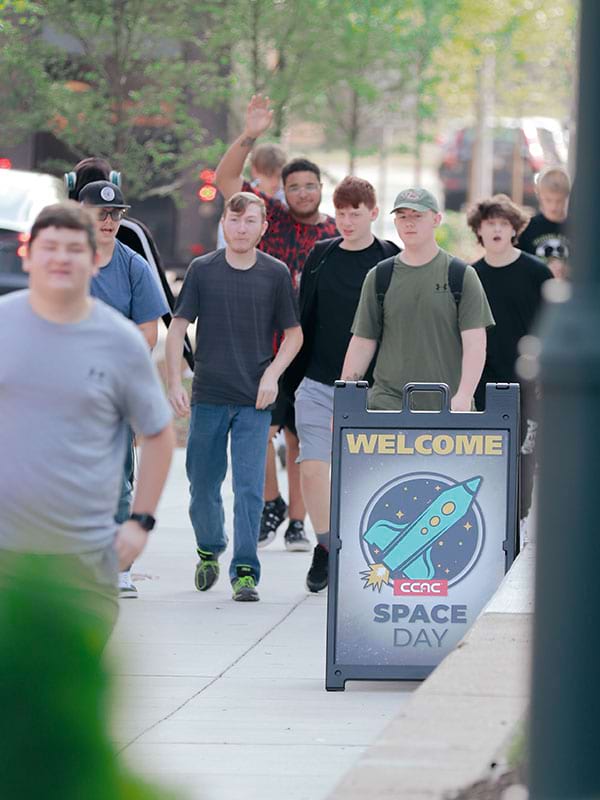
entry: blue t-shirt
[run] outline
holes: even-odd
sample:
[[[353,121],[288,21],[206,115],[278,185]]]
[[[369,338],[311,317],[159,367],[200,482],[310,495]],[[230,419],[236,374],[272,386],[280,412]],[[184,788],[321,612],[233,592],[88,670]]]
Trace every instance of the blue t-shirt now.
[[[112,258],[108,264],[100,268],[98,274],[91,279],[91,295],[102,300],[138,325],[157,319],[169,311],[168,304],[148,262],[132,249],[117,240]]]

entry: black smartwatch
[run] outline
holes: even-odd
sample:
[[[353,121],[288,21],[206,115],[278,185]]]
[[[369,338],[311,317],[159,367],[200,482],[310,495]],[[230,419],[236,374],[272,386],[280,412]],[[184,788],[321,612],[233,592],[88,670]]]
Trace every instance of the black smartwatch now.
[[[156,522],[155,518],[149,514],[132,513],[129,518],[131,520],[137,521],[141,528],[147,532],[152,531],[155,526]]]

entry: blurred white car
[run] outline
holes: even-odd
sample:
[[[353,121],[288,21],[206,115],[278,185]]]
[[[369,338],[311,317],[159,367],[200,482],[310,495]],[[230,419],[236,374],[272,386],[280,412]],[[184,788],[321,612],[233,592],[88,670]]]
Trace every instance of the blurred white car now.
[[[51,175],[10,169],[0,169],[0,294],[27,287],[27,276],[22,269],[22,257],[25,252],[31,226],[39,212],[46,206],[66,199],[66,192],[63,182]]]

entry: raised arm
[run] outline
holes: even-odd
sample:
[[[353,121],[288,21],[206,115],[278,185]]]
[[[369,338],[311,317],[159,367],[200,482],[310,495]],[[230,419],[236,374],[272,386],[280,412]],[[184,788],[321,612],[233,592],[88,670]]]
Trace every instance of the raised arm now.
[[[225,153],[216,169],[216,185],[226,200],[242,188],[242,173],[245,161],[257,138],[269,128],[273,117],[273,111],[270,107],[269,97],[254,94],[247,107],[244,131],[233,143]]]

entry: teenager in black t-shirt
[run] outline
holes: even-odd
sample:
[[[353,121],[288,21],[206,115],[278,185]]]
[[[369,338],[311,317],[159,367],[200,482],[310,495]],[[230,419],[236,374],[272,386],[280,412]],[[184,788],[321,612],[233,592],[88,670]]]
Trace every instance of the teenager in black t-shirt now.
[[[189,400],[181,379],[181,361],[184,337],[189,323],[197,321],[194,379],[192,391],[191,417],[186,456],[186,470],[190,485],[190,517],[196,538],[199,559],[194,579],[198,591],[210,590],[219,576],[219,557],[227,547],[221,489],[227,470],[227,447],[230,438],[234,496],[234,551],[229,573],[235,601],[256,601],[260,570],[257,547],[263,500],[264,469],[272,405],[277,397],[279,377],[300,349],[302,337],[290,275],[285,264],[255,249],[267,226],[265,204],[256,194],[239,192],[228,199],[222,219],[226,248],[193,261],[186,274],[169,331],[166,346],[169,399],[178,417],[189,414]],[[276,357],[272,358],[272,342],[275,331],[284,331],[284,338]]]
[[[371,232],[371,225],[378,213],[374,189],[369,182],[355,177],[347,177],[336,188],[333,198],[336,214],[336,224],[342,236],[320,242],[313,247],[304,266],[300,290],[300,312],[304,338],[304,346],[284,376],[284,388],[290,396],[295,392],[296,423],[300,444],[299,461],[303,496],[317,539],[312,564],[307,575],[307,588],[315,593],[325,588],[328,580],[329,514],[331,439],[334,382],[340,377],[346,350],[351,337],[351,328],[365,276],[378,262],[397,253],[399,248],[391,242],[378,240]]]
[[[569,242],[566,234],[567,228],[567,208],[570,191],[570,180],[566,171],[558,167],[551,167],[540,173],[536,187],[541,212],[534,216],[519,237],[518,244],[522,251],[532,254],[545,261],[556,279],[568,277]]]
[[[553,277],[549,268],[539,259],[523,252],[514,246],[519,232],[527,220],[525,213],[505,195],[498,195],[478,203],[469,213],[467,221],[485,250],[485,256],[473,265],[485,290],[496,324],[493,329],[488,329],[486,361],[482,377],[475,394],[476,408],[483,410],[485,403],[485,385],[489,382],[518,382],[515,368],[519,340],[530,332],[539,311],[542,300],[541,287],[544,282]],[[535,464],[534,451],[537,422],[531,404],[523,401],[522,395],[521,498],[520,519],[527,517],[531,501]],[[527,392],[523,386],[522,394]]]

